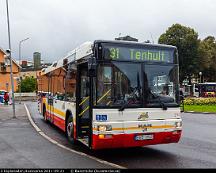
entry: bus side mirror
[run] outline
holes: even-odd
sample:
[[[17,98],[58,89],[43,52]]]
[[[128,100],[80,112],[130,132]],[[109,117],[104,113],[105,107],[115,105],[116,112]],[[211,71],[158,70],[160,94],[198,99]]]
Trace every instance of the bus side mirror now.
[[[91,57],[88,61],[88,76],[91,77],[96,77],[96,58],[95,57]]]

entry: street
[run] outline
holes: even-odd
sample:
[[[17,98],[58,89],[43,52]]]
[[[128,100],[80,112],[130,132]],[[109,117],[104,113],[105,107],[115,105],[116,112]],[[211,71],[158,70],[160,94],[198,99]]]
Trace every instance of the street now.
[[[8,106],[0,105],[0,168],[114,168],[112,167],[98,162],[98,161],[82,156],[78,154],[69,152],[66,150],[54,145],[35,131],[35,130],[31,125],[27,117],[25,109],[23,103],[22,105],[16,104],[16,118],[12,118],[12,106]],[[34,102],[31,106],[35,106]]]
[[[183,133],[180,142],[176,144],[167,144],[151,146],[142,147],[138,148],[118,149],[101,150],[97,151],[91,151],[86,148],[82,144],[75,146],[68,142],[63,132],[49,123],[45,123],[42,116],[38,114],[37,107],[37,102],[27,102],[27,106],[35,122],[40,129],[48,136],[55,140],[61,144],[70,148],[104,160],[127,168],[216,168],[216,135],[215,131],[216,123],[216,114],[200,114],[182,113],[183,123]],[[62,162],[58,162],[58,167],[62,167]],[[64,158],[64,152],[62,152],[60,157]],[[83,166],[88,166],[82,163]]]

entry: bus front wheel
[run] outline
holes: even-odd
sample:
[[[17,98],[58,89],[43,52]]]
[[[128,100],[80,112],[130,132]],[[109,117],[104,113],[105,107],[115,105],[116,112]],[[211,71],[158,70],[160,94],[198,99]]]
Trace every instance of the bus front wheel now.
[[[73,119],[71,115],[67,118],[66,129],[66,134],[68,139],[70,143],[75,144],[76,142],[74,138],[74,128]]]

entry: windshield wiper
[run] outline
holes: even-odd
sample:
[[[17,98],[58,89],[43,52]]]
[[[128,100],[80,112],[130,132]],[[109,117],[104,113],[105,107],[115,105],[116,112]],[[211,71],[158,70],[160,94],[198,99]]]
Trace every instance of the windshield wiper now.
[[[127,107],[128,103],[127,102],[123,104],[119,109],[119,111],[122,111]]]
[[[163,110],[167,110],[167,106],[165,105],[163,101],[162,102],[160,98],[162,98],[160,96],[155,94],[156,93],[152,93],[152,95],[156,98],[158,98],[158,100]]]

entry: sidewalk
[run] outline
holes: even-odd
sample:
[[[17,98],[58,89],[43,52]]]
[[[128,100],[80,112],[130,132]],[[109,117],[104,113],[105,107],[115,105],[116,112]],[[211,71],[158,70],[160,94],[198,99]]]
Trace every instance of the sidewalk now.
[[[19,149],[26,145],[26,141],[27,141],[25,136],[26,132],[27,129],[31,128],[31,127],[28,121],[26,112],[23,104],[19,105],[15,105],[16,109],[16,118],[13,118],[13,110],[12,105],[0,105],[0,168],[37,168],[38,166],[34,164],[34,163],[30,161],[21,153],[20,153]],[[23,141],[23,144],[19,143]]]
[[[4,105],[0,104],[0,122],[7,120],[9,120],[13,118],[13,109],[12,105]],[[16,113],[15,111],[16,117],[19,121],[20,120],[26,119],[27,121],[27,114],[26,112],[23,104],[17,104],[15,105]]]
[[[68,151],[57,146],[53,144],[44,138],[39,134],[36,131],[31,125],[27,117],[27,113],[23,104],[16,104],[16,118],[11,118],[13,117],[12,106],[0,105],[0,168],[110,168],[110,166],[105,165],[96,161]]]

